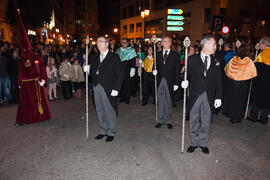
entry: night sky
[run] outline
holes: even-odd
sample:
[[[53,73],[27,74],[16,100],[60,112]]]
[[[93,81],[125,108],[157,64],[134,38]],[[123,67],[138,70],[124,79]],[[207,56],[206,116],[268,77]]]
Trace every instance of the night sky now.
[[[100,27],[99,35],[100,34],[107,34],[105,33],[111,34],[113,33],[113,29],[115,26],[119,28],[120,24],[120,0],[98,0],[98,19]]]

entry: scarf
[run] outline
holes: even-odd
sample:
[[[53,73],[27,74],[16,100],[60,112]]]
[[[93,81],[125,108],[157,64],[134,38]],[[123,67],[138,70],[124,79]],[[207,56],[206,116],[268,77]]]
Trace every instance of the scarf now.
[[[259,63],[264,63],[265,65],[269,65],[270,67],[270,47],[268,47],[264,49],[256,58],[254,62],[254,63],[258,62]]]
[[[251,59],[249,57],[245,57],[244,60],[237,56],[234,56],[229,62],[224,69],[227,76],[232,79],[236,81],[240,81],[247,80],[251,79],[257,76],[257,71],[255,66]]]
[[[147,56],[144,61],[143,64],[144,70],[147,72],[152,72],[154,62],[154,58],[151,56]]]
[[[122,47],[118,49],[116,53],[120,56],[120,60],[123,61],[127,61],[132,59],[137,56],[137,55],[133,48],[129,47],[128,47],[124,49]]]

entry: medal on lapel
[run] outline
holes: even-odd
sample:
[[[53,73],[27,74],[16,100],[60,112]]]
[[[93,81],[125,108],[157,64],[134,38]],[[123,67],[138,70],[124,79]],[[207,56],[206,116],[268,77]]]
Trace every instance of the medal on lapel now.
[[[97,70],[96,73],[96,75],[99,75],[99,70]]]

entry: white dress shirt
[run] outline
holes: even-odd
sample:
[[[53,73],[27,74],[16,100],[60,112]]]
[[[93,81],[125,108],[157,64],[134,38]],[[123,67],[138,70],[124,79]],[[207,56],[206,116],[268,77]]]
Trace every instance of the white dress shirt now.
[[[209,57],[207,59],[207,70],[208,70],[211,64],[211,59],[210,55],[206,55],[202,53],[204,52],[201,52],[201,58],[203,63],[204,63],[205,57],[205,56]]]
[[[100,53],[100,63],[102,63],[102,62],[105,58],[107,55],[109,51],[108,49],[107,51],[106,51],[102,53]]]

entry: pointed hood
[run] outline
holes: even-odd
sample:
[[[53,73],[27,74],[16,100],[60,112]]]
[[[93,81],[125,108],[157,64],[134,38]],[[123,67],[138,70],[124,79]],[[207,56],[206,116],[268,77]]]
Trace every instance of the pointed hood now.
[[[16,15],[17,22],[19,33],[20,40],[19,43],[22,54],[22,56],[27,56],[31,55],[33,50],[32,51],[32,47],[27,34],[23,23],[20,10],[17,6],[16,0],[13,0],[14,7]]]

